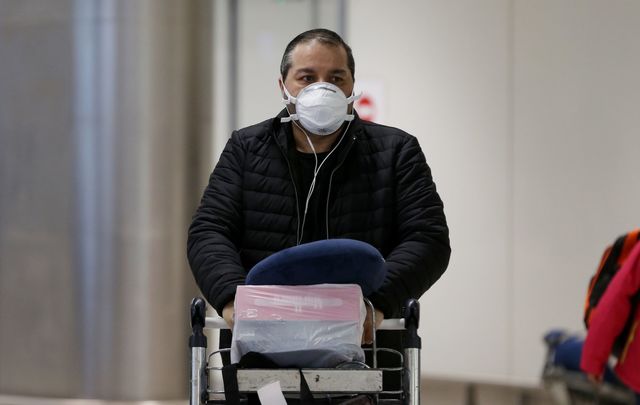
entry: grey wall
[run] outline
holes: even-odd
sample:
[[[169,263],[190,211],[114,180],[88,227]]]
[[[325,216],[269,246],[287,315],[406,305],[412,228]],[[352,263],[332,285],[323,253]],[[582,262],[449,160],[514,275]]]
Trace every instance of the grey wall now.
[[[552,327],[563,327],[576,332],[584,331],[581,318],[586,287],[604,249],[618,235],[638,225],[640,152],[640,120],[636,110],[640,102],[640,2],[624,0],[492,0],[480,2],[472,0],[412,0],[399,3],[382,0],[350,0],[348,25],[357,68],[357,80],[377,80],[385,84],[386,123],[398,126],[417,136],[431,165],[450,225],[453,255],[448,271],[422,299],[423,369],[427,377],[538,386],[545,353],[542,335]]]
[[[514,166],[514,261],[513,265],[514,323],[514,374],[533,380],[538,374],[544,353],[539,337],[549,327],[562,326],[578,331],[583,331],[582,312],[588,281],[595,271],[605,247],[619,235],[640,225],[640,183],[637,176],[640,171],[640,116],[638,110],[640,97],[640,2],[623,0],[575,0],[560,2],[549,0],[532,2],[521,0],[514,2],[514,108],[513,112]]]
[[[203,182],[202,154],[207,152],[210,126],[210,3],[203,1],[0,0],[0,394],[128,400],[185,398],[187,394],[187,308],[190,297],[196,293],[185,259],[186,230]]]

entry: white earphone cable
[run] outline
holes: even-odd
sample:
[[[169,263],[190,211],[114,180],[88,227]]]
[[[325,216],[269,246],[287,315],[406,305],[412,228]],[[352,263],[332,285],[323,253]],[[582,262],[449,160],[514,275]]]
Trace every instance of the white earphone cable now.
[[[315,161],[315,165],[313,177],[305,202],[302,224],[299,237],[297,243],[298,246],[302,243],[309,203],[314,190],[315,190],[316,178],[321,168],[327,160],[339,146],[344,138],[350,126],[351,121],[349,121],[338,142],[318,166],[318,159],[317,154],[308,134],[296,121],[292,121],[305,135],[314,155]]]

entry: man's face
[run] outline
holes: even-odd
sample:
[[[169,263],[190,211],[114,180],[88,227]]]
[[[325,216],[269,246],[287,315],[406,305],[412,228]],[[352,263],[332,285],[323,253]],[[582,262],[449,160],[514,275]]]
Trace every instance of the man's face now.
[[[291,55],[291,66],[284,81],[284,84],[291,95],[295,97],[302,89],[310,84],[317,82],[326,82],[334,84],[342,90],[347,98],[353,93],[354,82],[347,63],[347,55],[345,49],[341,46],[336,46],[326,45],[313,39],[312,41],[299,44],[295,47]]]

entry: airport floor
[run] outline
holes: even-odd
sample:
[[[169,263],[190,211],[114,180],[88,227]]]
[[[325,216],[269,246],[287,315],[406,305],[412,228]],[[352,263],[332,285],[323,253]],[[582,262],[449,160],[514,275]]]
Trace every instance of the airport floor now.
[[[460,382],[433,380],[425,380],[422,385],[421,394],[421,403],[427,405],[552,405],[552,401],[542,388],[526,388],[488,384],[472,384]]]
[[[461,382],[426,380],[422,383],[421,404],[426,405],[549,405],[553,403],[542,389],[520,388],[486,384],[470,384]],[[187,405],[189,401],[139,401],[133,402],[66,399],[41,398],[0,395],[0,405]]]

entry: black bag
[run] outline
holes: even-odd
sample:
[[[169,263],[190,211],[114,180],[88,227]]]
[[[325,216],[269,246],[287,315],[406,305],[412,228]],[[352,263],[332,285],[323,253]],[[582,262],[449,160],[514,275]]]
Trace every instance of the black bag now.
[[[230,405],[238,405],[242,404],[237,381],[237,370],[240,368],[278,368],[280,367],[267,357],[260,353],[250,352],[242,357],[239,363],[232,364],[224,366],[222,371],[226,403]],[[299,398],[294,400],[287,400],[287,403],[302,405],[330,405],[334,404],[345,405],[373,405],[373,400],[367,395],[359,395],[346,398],[320,399],[315,399],[312,394],[303,373],[299,368],[300,376],[300,389]],[[251,394],[244,403],[250,404],[259,404],[257,395]]]
[[[632,231],[618,237],[612,245],[608,246],[603,255],[596,273],[591,279],[586,297],[584,311],[584,323],[587,329],[589,328],[592,316],[597,310],[597,306],[612,279],[624,263],[633,248],[640,240],[640,228],[637,228]],[[631,328],[634,317],[633,309],[623,330],[617,338],[614,344],[612,352],[618,358],[624,347]],[[633,296],[633,302],[637,303],[640,298],[640,293]],[[635,304],[632,308],[636,308]]]

